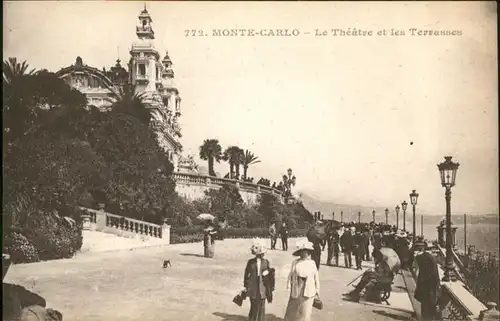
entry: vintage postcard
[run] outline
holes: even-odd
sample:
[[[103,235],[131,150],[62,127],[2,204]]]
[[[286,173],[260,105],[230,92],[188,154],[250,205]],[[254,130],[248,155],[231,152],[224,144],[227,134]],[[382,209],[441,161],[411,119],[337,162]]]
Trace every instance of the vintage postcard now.
[[[497,6],[496,1],[339,2],[5,1],[3,5],[3,279],[3,320],[135,321],[166,321],[487,320],[498,319],[499,275],[498,75]]]

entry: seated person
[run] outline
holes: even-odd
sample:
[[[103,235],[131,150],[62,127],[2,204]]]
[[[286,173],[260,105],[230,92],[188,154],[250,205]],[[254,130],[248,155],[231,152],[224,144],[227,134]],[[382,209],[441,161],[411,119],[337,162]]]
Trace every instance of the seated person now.
[[[359,283],[356,285],[354,290],[348,293],[343,294],[348,297],[355,302],[359,302],[361,296],[361,292],[366,288],[371,286],[380,285],[387,285],[390,287],[394,277],[393,273],[387,264],[384,260],[381,252],[375,249],[372,254],[375,261],[375,270],[369,270],[364,272]]]

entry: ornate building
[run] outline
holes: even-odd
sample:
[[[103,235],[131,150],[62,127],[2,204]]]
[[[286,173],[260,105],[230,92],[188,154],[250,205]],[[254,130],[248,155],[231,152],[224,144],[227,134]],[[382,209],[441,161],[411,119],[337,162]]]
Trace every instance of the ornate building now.
[[[179,163],[186,163],[186,159],[181,157],[182,147],[180,140],[182,136],[181,129],[178,121],[181,114],[181,98],[174,82],[174,72],[172,68],[172,62],[167,51],[162,60],[155,46],[155,36],[152,24],[152,19],[145,7],[138,16],[139,24],[136,28],[137,39],[131,46],[128,71],[122,67],[118,58],[115,65],[108,72],[104,67],[102,71],[84,64],[81,57],[77,57],[75,64],[60,70],[56,74],[68,84],[84,93],[88,100],[88,105],[97,107],[103,111],[108,111],[114,101],[111,93],[120,91],[120,87],[130,85],[135,88],[135,92],[143,94],[145,104],[151,109],[151,126],[155,130],[160,145],[164,149],[173,165],[175,171],[179,171]]]

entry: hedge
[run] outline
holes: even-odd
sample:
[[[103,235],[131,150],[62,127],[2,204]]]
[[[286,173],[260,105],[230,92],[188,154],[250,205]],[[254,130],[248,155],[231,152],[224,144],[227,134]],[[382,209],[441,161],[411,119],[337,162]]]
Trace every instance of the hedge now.
[[[184,228],[175,228],[171,230],[171,237],[170,244],[189,243],[194,243],[203,241],[204,236],[201,227],[186,227]],[[223,238],[228,238],[232,239],[237,238],[268,238],[269,236],[269,232],[268,228],[228,228],[223,231]],[[303,237],[307,234],[307,229],[291,229],[288,237]]]
[[[70,222],[62,218],[58,218],[48,213],[39,212],[28,220],[24,226],[13,228],[7,232],[4,239],[3,250],[11,256],[12,263],[25,263],[66,258],[70,258],[81,248],[83,239],[82,234],[82,221],[78,218],[75,222]]]

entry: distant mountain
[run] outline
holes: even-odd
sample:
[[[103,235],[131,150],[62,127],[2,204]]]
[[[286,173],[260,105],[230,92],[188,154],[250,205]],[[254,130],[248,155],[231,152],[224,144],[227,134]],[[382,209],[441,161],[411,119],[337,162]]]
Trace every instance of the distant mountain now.
[[[358,212],[361,212],[361,222],[367,222],[372,220],[372,211],[376,210],[376,222],[385,221],[385,207],[377,207],[373,208],[360,205],[346,204],[339,204],[332,201],[326,201],[320,200],[302,192],[298,194],[299,200],[303,203],[304,207],[312,213],[319,211],[323,214],[326,219],[331,219],[333,211],[335,214],[335,219],[340,221],[340,214],[342,210],[344,221],[358,221]],[[467,223],[472,224],[499,224],[499,214],[487,214],[483,215],[467,215]],[[425,224],[439,224],[442,219],[444,219],[444,214],[430,215],[420,210],[418,214],[418,224],[420,224],[420,215],[423,214]],[[452,223],[459,225],[463,225],[463,214],[459,215],[454,214],[452,218]],[[393,225],[395,213],[395,210],[391,206],[389,214],[389,223]],[[411,205],[409,205],[406,214],[407,225],[412,219],[411,214]],[[399,215],[402,221],[402,209]]]
[[[372,221],[372,211],[375,210],[376,214],[375,218],[377,222],[381,221],[385,221],[385,207],[375,207],[375,208],[358,205],[348,204],[339,204],[329,201],[323,201],[315,198],[304,193],[299,193],[299,200],[303,203],[304,207],[312,213],[319,211],[323,214],[325,219],[332,219],[332,213],[335,212],[335,219],[339,221],[342,210],[343,212],[343,221],[358,221],[358,213],[361,212],[361,222],[367,222]],[[390,207],[389,222],[391,222],[391,216],[395,216],[395,210]],[[402,217],[402,212],[400,212],[400,216]],[[408,217],[408,210],[407,215]]]

